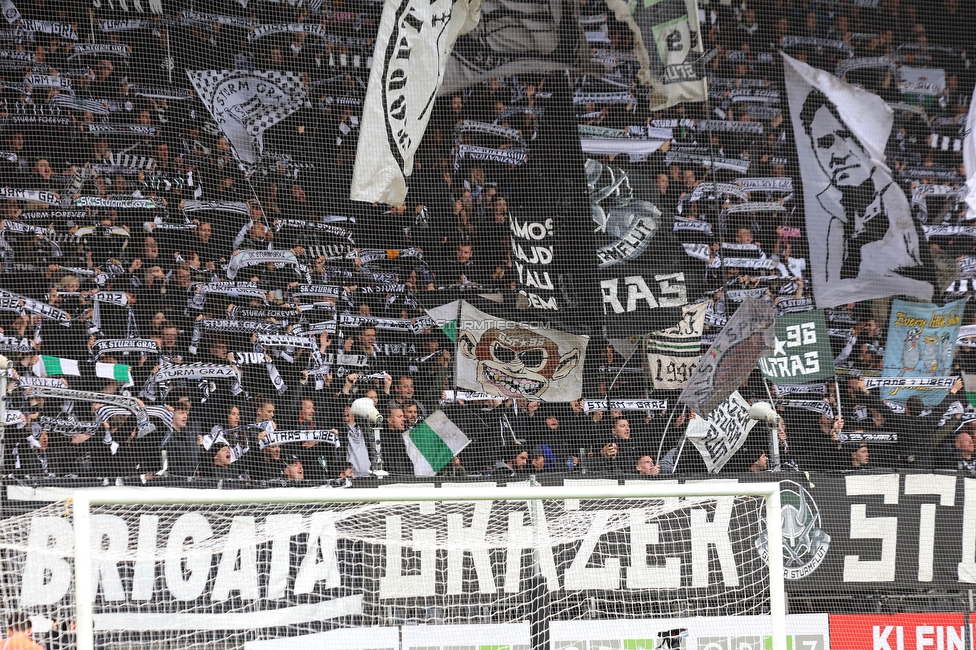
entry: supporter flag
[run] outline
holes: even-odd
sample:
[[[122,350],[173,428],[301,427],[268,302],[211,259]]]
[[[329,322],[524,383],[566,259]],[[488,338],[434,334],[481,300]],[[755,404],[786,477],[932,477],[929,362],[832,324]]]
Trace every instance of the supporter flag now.
[[[970,104],[966,122],[967,131],[963,143],[963,161],[967,176],[965,202],[969,205],[966,217],[967,222],[976,219],[976,138],[974,138],[973,130],[976,125],[976,87]]]
[[[942,306],[898,300],[893,301],[889,318],[887,338],[884,355],[883,377],[943,377],[951,375],[955,348],[968,297]],[[913,395],[919,396],[927,407],[935,407],[947,396],[948,388],[932,387],[896,387],[881,389],[880,399],[903,402]]]
[[[606,0],[608,8],[612,10],[618,20],[627,24],[633,34],[634,52],[640,66],[637,79],[646,86],[650,86],[650,110],[657,111],[681,102],[704,101],[706,93],[702,67],[705,62],[701,60],[703,51],[700,30],[697,0],[645,0],[641,2],[626,2],[622,0]]]
[[[402,205],[406,196],[405,176],[411,175],[414,157],[432,113],[437,92],[444,74],[452,47],[458,36],[474,28],[478,21],[483,0],[404,0],[385,3],[374,47],[374,57],[362,113],[360,133],[350,195],[353,200]]]
[[[434,307],[430,307],[426,309],[426,313],[434,322],[437,326],[452,342],[456,342],[457,336],[458,315],[461,301],[457,300],[445,304]]]
[[[962,377],[967,400],[970,406],[976,407],[976,373],[967,373],[963,372]]]
[[[302,107],[307,96],[301,76],[292,72],[245,70],[187,70],[187,74],[197,93],[241,161],[252,164],[259,162],[263,147],[263,133]]]
[[[433,476],[452,461],[469,443],[467,436],[440,410],[436,410],[423,421],[411,428],[404,438],[408,455],[414,465],[415,475],[429,477]]]
[[[78,362],[73,360],[50,356],[40,356],[32,369],[35,375],[41,377],[56,375],[66,375],[81,376]]]
[[[686,429],[686,437],[694,445],[701,455],[710,473],[718,473],[745,442],[749,433],[758,421],[749,417],[749,404],[738,392],[734,392],[706,416],[701,414],[691,419]]]
[[[493,78],[585,67],[589,62],[590,50],[579,20],[580,3],[555,0],[494,0],[485,6],[477,26],[460,37],[454,47],[439,94],[453,93],[469,86],[488,81]]]
[[[775,340],[773,352],[767,357],[759,359],[759,365],[764,377],[777,384],[798,384],[828,380],[834,376],[834,357],[829,340],[829,336],[822,309],[791,314],[781,315],[775,320]]]
[[[697,367],[701,352],[701,342],[707,305],[703,302],[682,308],[683,315],[681,321],[666,329],[649,333],[644,339],[648,373],[655,389],[682,389]]]
[[[879,96],[845,82],[830,74],[784,55],[786,84],[803,188],[813,290],[817,308],[821,308],[894,295],[904,295],[927,301],[932,298],[936,272],[926,247],[923,251],[907,198],[884,162],[883,151],[893,125],[893,112]]]
[[[526,320],[560,320],[573,328],[584,325],[599,327],[603,322],[599,285],[593,281],[592,267],[584,262],[599,259],[587,191],[586,160],[580,145],[571,88],[568,77],[554,74],[547,79],[546,88],[551,94],[534,136],[530,137],[528,163],[506,174],[513,180],[508,198],[509,228],[515,284],[515,306]]]
[[[703,356],[680,396],[678,400],[700,414],[706,414],[712,411],[745,382],[761,356],[774,347],[774,311],[769,304],[753,298],[747,298],[740,306],[724,327],[707,353]]]
[[[590,210],[595,232],[586,237],[596,245],[596,274],[599,279],[600,296],[599,301],[603,306],[603,324],[610,337],[642,336],[649,331],[668,328],[683,318],[683,309],[700,284],[701,264],[689,258],[656,206],[635,196],[626,169],[587,158],[584,165]]]
[[[126,385],[133,385],[130,373],[130,366],[122,364],[100,363],[95,363],[96,377],[122,382]]]
[[[456,380],[457,388],[490,394],[502,398],[531,398],[546,402],[567,402],[581,398],[586,347],[590,338],[531,323],[520,323],[494,317],[462,301],[457,333]]]

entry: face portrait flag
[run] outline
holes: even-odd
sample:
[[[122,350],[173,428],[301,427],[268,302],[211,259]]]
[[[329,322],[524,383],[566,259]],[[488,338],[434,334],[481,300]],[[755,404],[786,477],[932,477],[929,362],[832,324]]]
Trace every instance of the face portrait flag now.
[[[784,55],[786,83],[802,182],[814,296],[818,308],[895,295],[905,295],[928,301],[933,297],[933,284],[925,279],[924,256],[908,200],[884,161],[883,151],[893,124],[893,112],[879,96],[846,83],[832,75]]]

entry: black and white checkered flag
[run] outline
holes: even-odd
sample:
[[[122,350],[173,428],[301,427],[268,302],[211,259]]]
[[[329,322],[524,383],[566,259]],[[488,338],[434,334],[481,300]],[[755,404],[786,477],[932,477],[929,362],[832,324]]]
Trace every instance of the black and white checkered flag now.
[[[226,137],[241,161],[252,164],[258,162],[263,148],[263,132],[301,108],[305,101],[306,93],[300,75],[291,72],[234,70],[206,70],[192,71],[188,69],[187,73],[194,88]]]

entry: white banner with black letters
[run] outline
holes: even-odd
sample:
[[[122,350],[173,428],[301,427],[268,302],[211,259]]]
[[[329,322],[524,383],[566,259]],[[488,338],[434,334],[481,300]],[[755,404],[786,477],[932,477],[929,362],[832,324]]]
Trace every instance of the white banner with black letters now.
[[[726,401],[720,404],[705,417],[699,416],[692,418],[689,422],[685,434],[699,452],[710,473],[717,473],[744,443],[750,431],[759,421],[749,418],[749,403],[737,392],[733,392]]]
[[[458,36],[473,29],[479,20],[483,0],[403,0],[385,3],[374,50],[374,59],[362,113],[362,121],[350,195],[353,200],[401,205],[406,197],[405,177],[413,171],[413,160],[433,111],[435,98],[446,68],[453,45]]]

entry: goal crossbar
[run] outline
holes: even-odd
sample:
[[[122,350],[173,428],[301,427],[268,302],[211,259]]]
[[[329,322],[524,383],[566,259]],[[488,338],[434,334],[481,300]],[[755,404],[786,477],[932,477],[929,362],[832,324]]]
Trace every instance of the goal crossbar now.
[[[75,594],[89,594],[93,591],[90,511],[93,505],[256,504],[482,501],[526,501],[605,498],[620,499],[658,499],[663,498],[756,496],[765,498],[770,588],[770,626],[772,650],[786,650],[786,603],[784,581],[781,510],[779,484],[774,482],[750,483],[683,483],[649,481],[639,484],[613,485],[541,486],[525,484],[488,488],[398,486],[391,489],[339,489],[305,488],[230,491],[170,488],[98,488],[78,490],[73,495],[75,562]],[[95,650],[93,601],[86,597],[76,597],[77,650]]]

